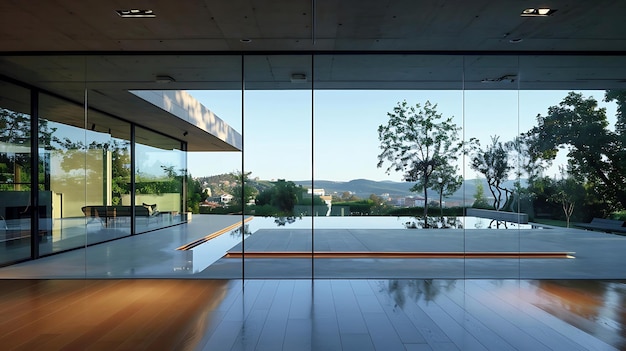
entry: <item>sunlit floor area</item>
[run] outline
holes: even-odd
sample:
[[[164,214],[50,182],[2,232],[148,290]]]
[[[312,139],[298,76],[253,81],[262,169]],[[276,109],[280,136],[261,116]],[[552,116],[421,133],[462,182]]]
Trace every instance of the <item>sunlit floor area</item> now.
[[[169,279],[88,280],[0,280],[0,344],[3,350],[321,350],[616,350],[626,349],[626,284],[614,281],[546,280],[256,280],[245,281]]]

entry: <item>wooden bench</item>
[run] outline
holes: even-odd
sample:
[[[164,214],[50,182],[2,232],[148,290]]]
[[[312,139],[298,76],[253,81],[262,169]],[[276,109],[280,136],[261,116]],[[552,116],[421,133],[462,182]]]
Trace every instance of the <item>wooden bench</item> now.
[[[615,220],[598,218],[593,218],[590,223],[575,223],[574,226],[586,229],[606,232],[613,233],[626,233],[626,225],[624,221]]]

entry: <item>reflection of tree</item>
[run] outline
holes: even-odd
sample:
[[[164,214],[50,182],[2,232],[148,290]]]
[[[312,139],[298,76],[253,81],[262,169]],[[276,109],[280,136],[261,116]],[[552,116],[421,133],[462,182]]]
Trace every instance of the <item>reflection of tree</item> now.
[[[426,302],[434,301],[441,292],[446,291],[451,291],[455,288],[456,280],[435,280],[431,279],[419,280],[413,280],[407,279],[405,280],[389,280],[385,285],[384,281],[379,283],[380,291],[388,293],[395,303],[395,307],[404,308],[407,301],[412,301],[416,303],[423,299]]]
[[[159,195],[169,193],[175,193],[182,194],[182,189],[183,179],[187,171],[183,169],[176,171],[173,166],[168,166],[160,165],[163,171],[163,175],[157,176],[150,174],[145,174],[137,169],[136,176],[136,193],[141,194],[150,194]]]
[[[437,229],[437,228],[444,229],[463,229],[463,224],[457,217],[452,216],[448,217],[427,217],[427,223],[425,223],[423,218],[417,216],[414,221],[404,223],[405,227],[409,229],[422,229],[426,228]]]
[[[250,235],[251,233],[249,229],[249,225],[247,224],[242,225],[244,226],[240,226],[236,229],[235,229],[230,232],[230,236],[236,238],[240,238],[243,232],[244,235]]]
[[[110,153],[111,161],[111,166],[110,175],[112,179],[111,199],[113,205],[120,205],[121,201],[122,195],[130,193],[130,152],[129,141],[124,140],[114,139],[104,142],[99,142],[93,141],[86,145],[81,141],[71,140],[67,138],[60,139],[53,137],[48,149],[54,150],[56,155],[61,157],[61,169],[69,174],[76,170],[83,170],[88,167],[85,163],[85,154],[80,151],[91,150],[100,150],[102,161],[106,160]],[[87,169],[87,172],[94,171]],[[102,176],[108,176],[106,173]]]
[[[295,223],[296,219],[296,217],[292,216],[288,216],[286,217],[282,216],[280,217],[276,217],[274,221],[277,225],[278,226],[285,226],[286,224],[290,224]],[[301,217],[298,219],[302,219]]]
[[[29,190],[31,178],[30,154],[31,136],[31,117],[27,114],[14,111],[4,108],[0,108],[0,143],[6,144],[8,152],[4,152],[0,153],[0,190],[4,191],[19,190]],[[49,145],[52,139],[52,135],[57,129],[48,127],[48,121],[40,119],[38,125],[37,136],[41,145]],[[15,147],[15,152],[11,152],[11,147]],[[41,176],[40,183],[43,182],[45,178]],[[20,147],[25,151],[19,152]]]

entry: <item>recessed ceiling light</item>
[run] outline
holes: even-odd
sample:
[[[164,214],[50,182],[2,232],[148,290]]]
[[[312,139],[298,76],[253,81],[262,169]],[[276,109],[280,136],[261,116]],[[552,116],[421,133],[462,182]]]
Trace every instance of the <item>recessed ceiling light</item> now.
[[[240,38],[240,42],[244,43],[248,43],[252,42],[252,39],[246,38],[242,38],[241,40]]]
[[[306,83],[307,81],[307,77],[305,73],[293,73],[291,76],[291,82],[294,83]]]
[[[175,82],[175,79],[170,76],[164,75],[157,75],[155,81],[157,83],[165,84],[173,82]]]
[[[156,16],[152,10],[127,9],[122,9],[124,10],[116,10],[116,12],[120,17],[125,18],[155,18]]]
[[[514,44],[519,43],[523,41],[523,38],[513,38],[509,40],[509,44],[510,43]]]
[[[517,75],[513,74],[509,74],[494,78],[486,78],[481,80],[481,83],[491,83],[506,82],[513,83],[517,79]]]
[[[545,8],[526,8],[521,12],[520,16],[525,17],[544,17],[552,15],[556,10],[555,9]]]

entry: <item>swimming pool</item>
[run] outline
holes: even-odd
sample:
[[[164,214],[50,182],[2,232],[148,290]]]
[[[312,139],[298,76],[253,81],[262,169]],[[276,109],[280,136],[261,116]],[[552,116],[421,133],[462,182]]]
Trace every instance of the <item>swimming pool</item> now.
[[[340,217],[255,217],[244,225],[244,239],[262,229],[282,230],[303,229],[405,229],[415,223],[416,228],[411,230],[433,230],[419,228],[419,223],[415,217],[368,216],[348,216]],[[199,272],[224,256],[227,251],[241,242],[241,230],[238,228],[215,238],[190,250],[188,260],[192,262],[191,273]],[[492,221],[484,218],[470,217],[445,217],[444,221],[449,224],[453,223],[456,230],[487,229]],[[493,230],[519,230],[532,229],[531,225],[526,224],[508,223],[504,224],[500,222],[499,228]],[[441,224],[438,216],[434,219]],[[495,228],[494,222],[491,228]]]
[[[419,220],[414,217],[368,216],[349,216],[343,217],[337,216],[335,217],[255,217],[248,225],[247,233],[254,233],[257,229],[270,228],[274,229],[279,228],[308,229],[310,228],[329,229],[401,229],[405,228],[418,229],[422,229],[423,225],[423,220]],[[458,229],[486,229],[490,226],[494,229],[533,229],[532,225],[528,224],[521,224],[506,222],[499,222],[499,225],[489,219],[474,217],[444,217],[445,228]],[[439,217],[429,217],[429,226],[432,228],[443,228],[442,223]]]

